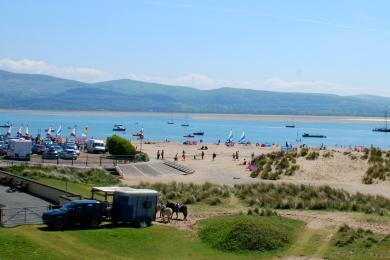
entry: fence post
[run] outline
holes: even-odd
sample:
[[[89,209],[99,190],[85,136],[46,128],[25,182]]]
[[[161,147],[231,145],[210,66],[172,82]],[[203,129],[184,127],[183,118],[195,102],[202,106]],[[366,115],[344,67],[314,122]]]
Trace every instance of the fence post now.
[[[99,160],[100,159],[99,165],[102,166],[102,157],[100,156]]]
[[[59,165],[59,157],[57,157],[57,165]]]
[[[85,166],[88,166],[88,155],[87,153],[86,159]]]
[[[71,160],[73,161],[71,161],[72,163],[72,167],[74,165],[74,161],[73,156]]]
[[[27,217],[27,215],[26,217],[27,213],[27,208],[24,208],[24,222],[26,225]]]

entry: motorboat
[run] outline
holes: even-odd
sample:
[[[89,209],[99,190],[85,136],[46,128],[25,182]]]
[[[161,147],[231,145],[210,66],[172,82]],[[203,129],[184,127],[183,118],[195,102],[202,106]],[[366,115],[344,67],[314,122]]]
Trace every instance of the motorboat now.
[[[307,138],[326,138],[326,136],[324,135],[318,134],[314,134],[304,133],[302,136],[302,137]]]
[[[114,131],[126,131],[126,129],[123,125],[119,124],[115,124],[113,130]]]

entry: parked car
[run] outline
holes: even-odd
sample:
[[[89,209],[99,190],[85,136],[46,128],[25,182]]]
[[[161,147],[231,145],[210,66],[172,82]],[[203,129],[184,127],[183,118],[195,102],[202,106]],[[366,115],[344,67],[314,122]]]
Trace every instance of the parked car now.
[[[79,225],[86,225],[95,228],[99,226],[102,221],[103,217],[104,208],[103,203],[95,200],[75,200],[63,205],[61,208],[47,211],[42,215],[42,219],[45,224],[50,228],[57,230],[63,230],[66,226]]]
[[[64,149],[60,154],[60,158],[62,159],[77,160],[77,152],[75,150],[71,149]]]
[[[42,159],[55,159],[59,158],[59,153],[56,149],[52,148],[46,148],[44,152],[42,154]]]
[[[88,153],[105,153],[106,151],[106,149],[105,144],[103,140],[91,139],[87,141],[87,149]]]
[[[32,147],[32,152],[33,154],[37,154],[42,155],[46,148],[44,145],[40,144],[34,144]]]
[[[47,148],[53,148],[54,149],[59,153],[61,153],[63,151],[63,147],[62,147],[59,145],[55,143],[47,146],[49,147]]]
[[[80,151],[78,147],[75,143],[70,142],[66,142],[65,144],[64,142],[63,149],[72,149],[76,151],[77,155],[80,155]]]

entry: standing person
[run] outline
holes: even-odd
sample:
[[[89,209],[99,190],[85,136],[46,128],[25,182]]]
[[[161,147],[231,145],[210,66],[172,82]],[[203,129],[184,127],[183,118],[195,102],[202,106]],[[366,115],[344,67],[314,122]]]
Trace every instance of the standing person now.
[[[174,158],[175,163],[177,160],[178,162],[178,154],[177,152]]]
[[[214,161],[216,157],[216,153],[214,152],[212,155],[212,160]]]
[[[161,159],[160,158],[160,150],[158,150],[157,153],[157,160]]]
[[[204,151],[202,151],[201,154],[201,158],[203,161],[204,157]]]
[[[236,160],[239,160],[239,151],[236,151]]]
[[[233,161],[235,161],[236,160],[235,153],[232,154]]]
[[[164,160],[164,150],[162,150],[161,153],[161,160]]]
[[[253,160],[255,156],[254,152],[252,152],[251,157],[252,161]]]
[[[182,152],[182,160],[185,161],[186,157],[186,155],[184,154],[186,154],[184,150]]]

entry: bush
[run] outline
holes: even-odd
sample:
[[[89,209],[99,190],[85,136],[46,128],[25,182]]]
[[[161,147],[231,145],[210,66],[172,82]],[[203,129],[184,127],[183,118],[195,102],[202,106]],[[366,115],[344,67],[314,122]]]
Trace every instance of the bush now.
[[[282,248],[291,243],[294,235],[301,223],[295,220],[291,220],[279,217],[263,217],[247,215],[237,215],[228,217],[211,219],[201,222],[201,228],[199,234],[202,241],[208,244],[212,247],[225,251],[268,251]]]
[[[306,156],[306,160],[315,160],[319,157],[319,153],[316,151],[312,151]]]
[[[113,155],[134,155],[136,151],[134,146],[126,139],[122,137],[116,135],[112,135],[114,136],[108,137],[106,142],[109,153]]]

